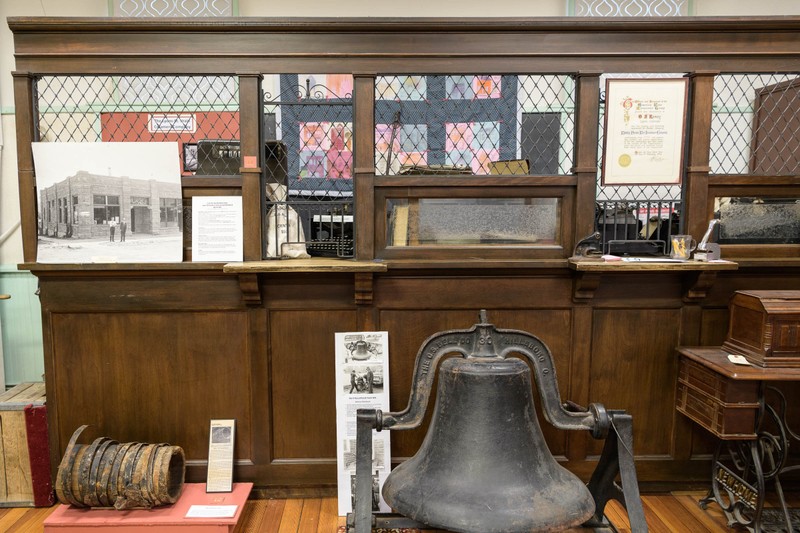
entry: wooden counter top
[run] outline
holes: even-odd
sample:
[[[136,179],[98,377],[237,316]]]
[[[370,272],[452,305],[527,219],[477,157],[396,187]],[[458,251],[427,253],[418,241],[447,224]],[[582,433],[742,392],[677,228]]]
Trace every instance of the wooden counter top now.
[[[226,263],[222,270],[227,273],[294,272],[385,272],[388,268],[385,263],[380,262],[330,258],[313,258],[309,259],[288,259]]]
[[[800,380],[800,368],[772,367],[762,367],[751,365],[738,365],[729,361],[727,352],[718,347],[680,347],[676,350],[679,354],[699,363],[708,368],[728,378],[749,381],[795,381]]]
[[[738,263],[723,260],[710,262],[688,261],[683,262],[621,261],[606,261],[590,259],[570,258],[568,262],[571,269],[581,272],[600,272],[607,273],[637,271],[709,271],[738,270]]]

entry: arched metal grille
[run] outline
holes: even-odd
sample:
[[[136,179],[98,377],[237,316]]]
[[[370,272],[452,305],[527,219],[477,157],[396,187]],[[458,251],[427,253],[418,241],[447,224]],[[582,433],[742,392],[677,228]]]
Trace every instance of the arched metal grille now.
[[[353,126],[352,93],[353,79],[351,75],[301,74],[266,75],[263,84],[263,133],[265,149],[265,180],[264,223],[264,249],[268,258],[306,253],[321,256],[350,257],[354,256],[353,221]]]

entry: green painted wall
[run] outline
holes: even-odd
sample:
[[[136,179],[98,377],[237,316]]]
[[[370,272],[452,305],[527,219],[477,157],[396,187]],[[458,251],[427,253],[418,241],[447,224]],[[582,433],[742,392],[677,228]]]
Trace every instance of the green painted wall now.
[[[2,330],[2,344],[6,386],[12,386],[24,381],[42,381],[44,370],[44,364],[42,342],[42,327],[40,302],[37,293],[38,279],[27,271],[18,271],[15,266],[0,266],[0,293],[12,295],[9,300],[0,300],[0,326]]]

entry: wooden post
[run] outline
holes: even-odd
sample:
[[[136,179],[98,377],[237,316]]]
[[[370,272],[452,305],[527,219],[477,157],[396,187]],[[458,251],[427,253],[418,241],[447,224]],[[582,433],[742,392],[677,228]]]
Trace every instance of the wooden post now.
[[[710,171],[709,161],[710,155],[710,142],[714,79],[718,72],[711,71],[695,72],[690,75],[690,102],[689,131],[687,137],[687,161],[685,181],[683,189],[684,204],[683,221],[683,231],[699,240],[706,230],[708,223],[708,179]]]
[[[34,167],[31,143],[38,140],[36,134],[36,121],[38,117],[35,111],[35,97],[34,86],[36,79],[28,72],[12,72],[14,89],[16,124],[17,164],[18,172],[20,207],[24,262],[29,263],[35,262],[37,257],[37,235],[38,227],[37,214],[38,210]]]
[[[375,74],[354,74],[353,109],[353,149],[354,209],[354,227],[356,243],[356,258],[360,260],[369,260],[374,258],[374,220],[376,216],[374,202],[374,171],[375,167],[374,150],[374,138]]]
[[[581,239],[594,232],[594,217],[596,196],[599,111],[599,72],[579,72],[576,77],[575,147],[574,152],[574,166],[572,170],[577,178],[575,209],[575,223],[573,239],[569,251]]]
[[[260,74],[239,74],[240,135],[242,166],[240,170],[242,181],[243,226],[244,236],[243,247],[245,261],[256,261],[262,259],[261,179],[262,167],[261,118],[262,114],[261,83],[262,78]]]

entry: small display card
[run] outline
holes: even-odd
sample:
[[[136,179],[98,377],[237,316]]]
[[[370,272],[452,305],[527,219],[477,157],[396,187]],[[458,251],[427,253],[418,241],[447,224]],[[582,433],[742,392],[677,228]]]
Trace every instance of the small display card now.
[[[235,420],[231,419],[223,420],[210,420],[210,427],[206,492],[232,492],[232,486],[235,435]]]
[[[192,505],[187,512],[185,516],[187,518],[231,518],[235,516],[238,506],[236,505]]]

